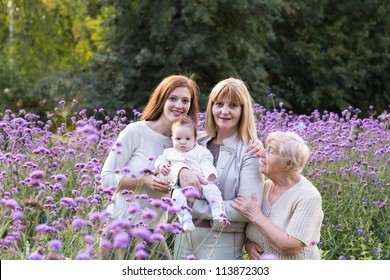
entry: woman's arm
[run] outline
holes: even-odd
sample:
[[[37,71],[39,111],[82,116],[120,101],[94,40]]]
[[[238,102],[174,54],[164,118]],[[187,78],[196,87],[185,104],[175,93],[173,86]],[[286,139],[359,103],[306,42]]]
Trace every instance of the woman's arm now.
[[[238,211],[231,206],[231,204],[236,197],[236,195],[240,193],[245,195],[250,196],[255,193],[259,204],[261,203],[263,195],[264,185],[264,176],[259,173],[259,163],[258,159],[253,157],[245,156],[243,161],[239,170],[240,174],[235,175],[239,177],[238,186],[235,188],[226,183],[225,187],[225,192],[229,192],[234,195],[229,200],[225,200],[225,207],[226,213],[229,218],[232,222],[249,222],[249,219],[243,215]],[[232,172],[238,172],[236,171],[232,170]]]
[[[128,126],[119,134],[118,138],[109,153],[106,159],[101,172],[102,178],[102,185],[107,187],[112,186],[118,186],[117,191],[119,192],[125,189],[135,190],[137,187],[144,186],[157,191],[167,193],[171,190],[166,182],[152,174],[148,175],[140,176],[136,178],[124,175],[122,171],[135,151],[135,150],[138,145],[137,141],[138,141],[137,137],[131,137],[135,134],[134,127]]]
[[[261,208],[257,201],[256,195],[253,195],[252,198],[240,193],[231,205],[232,207],[241,213],[251,221],[256,227],[265,236],[272,246],[275,249],[285,255],[296,255],[302,252],[305,245],[303,242],[291,236],[284,230],[280,228],[274,224],[268,219],[263,215]]]

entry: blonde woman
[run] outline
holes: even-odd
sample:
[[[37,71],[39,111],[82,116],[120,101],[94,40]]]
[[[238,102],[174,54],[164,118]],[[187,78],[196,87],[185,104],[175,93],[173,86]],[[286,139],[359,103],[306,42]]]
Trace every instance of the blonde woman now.
[[[258,171],[258,160],[247,153],[248,146],[256,142],[258,149],[262,148],[261,142],[257,138],[253,107],[253,100],[246,85],[241,79],[229,78],[218,83],[211,91],[206,111],[205,128],[206,135],[199,137],[198,143],[208,148],[214,156],[214,162],[219,176],[216,184],[221,191],[227,216],[231,223],[223,227],[214,226],[210,206],[206,199],[188,200],[188,204],[192,209],[192,213],[195,230],[178,235],[175,240],[174,259],[185,259],[190,256],[199,259],[241,259],[243,255],[243,247],[245,240],[245,229],[249,219],[244,216],[230,205],[239,192],[248,195],[256,194],[259,202],[261,202],[263,181],[262,176]],[[187,169],[181,169],[179,176],[179,182],[181,186],[193,185],[201,191],[200,185],[204,182],[193,172]]]

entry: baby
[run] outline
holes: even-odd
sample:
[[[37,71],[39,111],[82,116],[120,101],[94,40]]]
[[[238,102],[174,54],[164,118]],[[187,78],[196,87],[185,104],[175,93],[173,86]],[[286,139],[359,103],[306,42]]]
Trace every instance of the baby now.
[[[159,156],[155,162],[155,167],[159,170],[162,175],[167,176],[171,187],[176,187],[176,178],[172,178],[171,174],[177,174],[178,170],[184,167],[193,170],[208,181],[208,185],[202,185],[202,191],[204,196],[210,205],[213,217],[214,226],[216,226],[224,224],[225,211],[220,189],[214,183],[217,179],[217,174],[216,169],[213,164],[213,156],[209,150],[196,142],[197,132],[195,122],[187,116],[181,116],[172,126],[172,132],[173,148],[166,148],[161,156]],[[187,198],[182,192],[181,188],[175,188],[172,195],[174,202],[174,206],[181,209],[177,214],[184,231],[192,231],[195,229],[190,212],[187,205]],[[176,172],[170,172],[175,170]]]

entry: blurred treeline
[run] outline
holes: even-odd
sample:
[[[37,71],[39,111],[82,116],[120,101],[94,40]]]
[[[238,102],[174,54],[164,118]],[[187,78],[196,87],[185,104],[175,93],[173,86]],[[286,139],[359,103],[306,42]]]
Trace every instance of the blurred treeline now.
[[[75,98],[80,108],[94,109],[103,108],[110,114],[118,109],[141,110],[148,99],[151,91],[164,76],[176,73],[196,74],[196,78],[201,90],[201,109],[204,110],[209,91],[219,80],[232,76],[241,78],[246,81],[256,101],[269,108],[282,102],[284,107],[292,110],[296,113],[309,113],[315,109],[338,112],[352,106],[366,112],[372,104],[377,113],[387,110],[390,103],[390,1],[376,0],[171,0],[152,1],[148,0],[34,0],[0,0],[0,110],[10,109],[15,110],[21,109],[40,114],[52,109],[61,99],[70,103]],[[275,96],[274,100],[267,96],[272,92]]]

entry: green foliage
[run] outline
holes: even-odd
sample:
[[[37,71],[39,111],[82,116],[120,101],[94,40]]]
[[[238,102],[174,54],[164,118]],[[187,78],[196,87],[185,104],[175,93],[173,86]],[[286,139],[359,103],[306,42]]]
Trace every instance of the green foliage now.
[[[100,53],[91,64],[92,82],[100,101],[104,101],[103,105],[109,109],[112,101],[106,100],[115,97],[114,108],[122,107],[127,108],[141,108],[148,101],[148,95],[156,84],[165,76],[176,73],[196,74],[202,93],[200,100],[204,108],[209,90],[221,79],[231,76],[241,77],[248,82],[253,91],[264,93],[265,89],[266,74],[261,63],[264,58],[264,46],[272,35],[272,22],[277,13],[277,6],[274,2],[260,1],[133,1],[129,2],[103,1],[106,5],[111,5],[116,11],[108,22],[110,29],[107,39],[107,52]]]
[[[369,105],[374,105],[380,112],[386,109],[390,101],[390,58],[389,54],[390,40],[390,6],[387,2],[379,1],[334,1],[304,1],[292,2],[290,7],[283,15],[283,21],[275,26],[276,39],[269,50],[271,54],[267,64],[267,69],[271,78],[269,82],[276,94],[285,101],[287,106],[299,112],[309,112],[315,109],[324,110],[339,111],[351,105],[366,111]]]
[[[74,82],[73,77],[78,77],[80,66],[86,63],[101,44],[100,39],[105,34],[98,27],[100,20],[89,15],[89,11],[96,12],[93,8],[97,1],[43,0],[39,1],[15,0],[0,0],[0,52],[1,50],[0,61],[5,62],[0,64],[0,82],[1,90],[11,91],[9,95],[5,95],[3,101],[0,105],[0,109],[11,108],[34,108],[34,111],[41,114],[55,105],[57,101],[70,95],[79,97],[77,89],[70,94],[66,86],[62,92],[58,90],[61,84],[81,85]]]
[[[195,74],[201,90],[200,105],[204,110],[209,91],[219,80],[232,76],[239,77],[246,81],[256,101],[270,109],[272,105],[266,97],[269,92],[276,94],[276,100],[284,102],[284,106],[298,113],[307,113],[317,109],[338,112],[349,106],[361,108],[367,116],[368,105],[373,105],[379,114],[388,108],[390,101],[390,54],[390,5],[385,1],[373,0],[353,1],[317,0],[286,1],[242,0],[235,1],[219,0],[183,0],[167,1],[136,0],[128,1],[100,0],[77,1],[65,0],[0,0],[0,95],[6,89],[10,89],[13,95],[1,97],[0,109],[13,108],[30,108],[41,115],[62,99],[70,101],[74,98],[80,101],[79,106],[90,109],[105,108],[110,114],[121,108],[142,110],[151,91],[164,76],[176,73]]]

